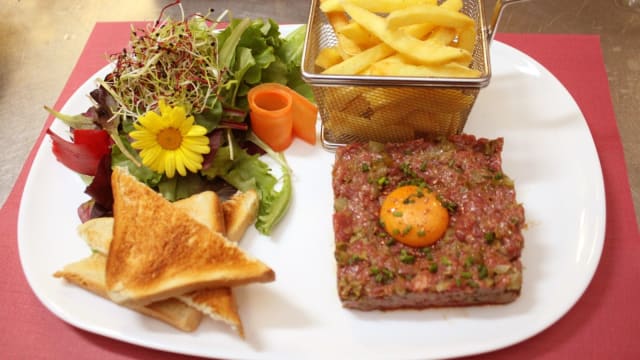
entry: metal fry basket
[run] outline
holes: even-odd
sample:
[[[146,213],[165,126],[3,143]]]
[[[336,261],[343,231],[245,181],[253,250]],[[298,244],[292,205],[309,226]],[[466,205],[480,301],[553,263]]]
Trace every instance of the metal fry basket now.
[[[497,0],[489,26],[486,26],[482,0],[464,0],[461,12],[475,20],[476,39],[470,67],[479,71],[479,77],[424,77],[323,74],[321,69],[314,62],[322,49],[337,46],[338,39],[326,15],[320,9],[320,0],[312,0],[302,61],[302,77],[311,85],[321,116],[321,136],[323,146],[330,150],[345,144],[361,141],[391,142],[458,133],[462,131],[481,88],[486,87],[490,83],[491,73],[489,47],[504,7],[524,0]]]

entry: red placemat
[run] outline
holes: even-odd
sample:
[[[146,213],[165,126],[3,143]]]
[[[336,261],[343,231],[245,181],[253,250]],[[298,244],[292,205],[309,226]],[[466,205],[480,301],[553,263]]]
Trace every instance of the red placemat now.
[[[474,357],[492,359],[533,358],[564,359],[568,358],[591,359],[620,359],[633,358],[640,354],[640,343],[634,339],[640,332],[640,312],[635,308],[640,302],[640,288],[634,282],[640,275],[640,262],[635,259],[640,247],[640,234],[636,223],[622,147],[609,94],[609,89],[598,36],[580,35],[498,34],[497,39],[525,52],[550,70],[567,88],[579,105],[591,130],[600,159],[604,177],[607,213],[605,245],[600,263],[594,278],[584,295],[566,315],[548,329],[530,339],[502,350]],[[3,260],[0,264],[0,320],[3,325],[0,331],[0,357],[26,359],[94,358],[99,359],[186,359],[190,357],[156,351],[117,341],[77,329],[56,317],[39,302],[29,287],[22,271],[17,248],[17,217],[24,184],[37,148],[44,137],[44,130],[37,141],[14,187],[0,213],[0,226],[4,235],[0,244]],[[56,105],[59,109],[78,86],[106,64],[106,54],[119,51],[127,42],[131,23],[97,23]]]

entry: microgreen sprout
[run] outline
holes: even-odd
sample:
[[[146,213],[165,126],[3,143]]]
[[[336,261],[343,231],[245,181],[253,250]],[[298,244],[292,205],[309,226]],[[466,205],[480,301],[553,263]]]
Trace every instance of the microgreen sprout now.
[[[114,71],[101,84],[116,100],[118,107],[114,112],[125,117],[134,118],[157,107],[158,100],[162,98],[174,105],[185,106],[188,113],[201,113],[207,108],[212,108],[217,100],[218,84],[222,83],[227,69],[218,69],[217,52],[217,39],[211,32],[219,20],[212,21],[209,17],[212,10],[206,15],[195,14],[185,18],[180,3],[176,2],[181,8],[182,20],[174,20],[168,17],[162,18],[142,29],[132,29],[129,48],[111,56],[115,63]]]

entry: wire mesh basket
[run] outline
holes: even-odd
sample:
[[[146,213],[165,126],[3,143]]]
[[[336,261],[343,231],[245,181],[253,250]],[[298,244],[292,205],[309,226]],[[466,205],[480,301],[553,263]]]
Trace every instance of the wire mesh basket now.
[[[336,47],[338,40],[333,28],[320,8],[320,0],[312,0],[302,61],[302,77],[311,85],[321,116],[321,134],[323,146],[330,149],[349,143],[363,141],[397,142],[422,137],[429,137],[454,134],[462,131],[480,90],[489,84],[491,76],[489,46],[504,6],[522,0],[497,0],[490,27],[485,26],[483,4],[482,0],[464,0],[461,12],[475,20],[476,39],[470,67],[478,71],[479,77],[425,77],[325,74],[314,62],[322,49]]]

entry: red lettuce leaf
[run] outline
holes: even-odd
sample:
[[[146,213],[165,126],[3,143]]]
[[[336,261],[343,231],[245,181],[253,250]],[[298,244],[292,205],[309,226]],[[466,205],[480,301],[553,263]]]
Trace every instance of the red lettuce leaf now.
[[[100,160],[106,155],[110,154],[112,142],[107,132],[99,129],[73,129],[73,143],[65,140],[48,129],[47,132],[53,142],[52,150],[57,160],[70,169],[81,174],[92,176],[96,174]]]

